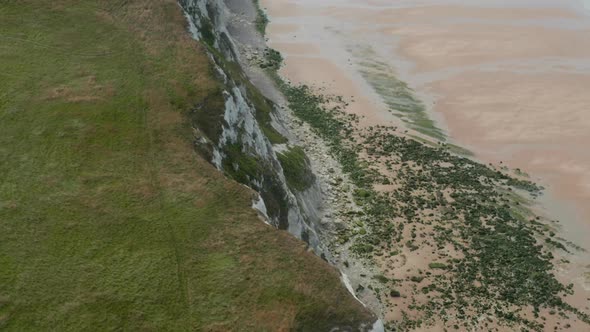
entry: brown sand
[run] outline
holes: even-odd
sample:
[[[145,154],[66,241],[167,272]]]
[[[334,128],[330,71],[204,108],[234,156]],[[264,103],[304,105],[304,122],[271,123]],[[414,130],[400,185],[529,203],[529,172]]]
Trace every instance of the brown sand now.
[[[327,59],[322,57],[314,57],[307,55],[300,56],[300,54],[307,51],[309,55],[317,52],[312,48],[304,50],[300,49],[296,52],[289,53],[288,65],[281,69],[280,74],[287,78],[296,84],[307,84],[319,88],[326,89],[326,93],[333,95],[343,96],[350,104],[346,111],[363,116],[363,125],[377,125],[385,123],[400,123],[397,119],[389,113],[380,109],[378,102],[364,95],[351,79],[344,73],[334,63]],[[294,43],[290,43],[288,48],[280,48],[281,43],[277,43],[272,45],[282,51],[293,47]]]
[[[520,168],[542,178],[544,182],[549,183],[554,194],[569,201],[575,201],[579,211],[572,211],[581,217],[590,215],[590,206],[585,204],[590,196],[590,115],[590,93],[586,93],[590,85],[590,75],[568,74],[521,74],[510,72],[485,72],[471,73],[467,72],[447,80],[443,80],[430,84],[429,88],[442,95],[436,107],[444,112],[454,139],[460,142],[465,142],[483,159],[495,162],[504,161],[514,168]],[[487,93],[493,90],[495,94]]]
[[[353,0],[262,0],[263,6],[269,10],[271,21],[269,28],[270,44],[286,55],[286,65],[280,73],[292,81],[327,87],[327,92],[353,99],[349,111],[366,117],[360,125],[399,124],[387,111],[381,99],[360,74],[361,66],[349,50],[368,46],[415,89],[430,107],[431,115],[447,133],[453,143],[470,149],[479,160],[521,169],[548,189],[540,207],[551,218],[561,220],[561,236],[589,249],[590,223],[590,165],[590,19],[567,7],[568,1],[548,0],[533,2],[514,0],[514,8],[502,8],[452,5],[454,1],[426,0],[419,2],[375,0],[371,1]],[[559,273],[564,280],[575,282],[579,292],[576,299],[583,308],[585,299],[590,298],[590,282],[581,276],[590,268],[590,254],[583,252],[569,258],[574,263]],[[481,0],[482,4],[491,5],[493,1]],[[400,3],[405,3],[406,8],[395,8]]]

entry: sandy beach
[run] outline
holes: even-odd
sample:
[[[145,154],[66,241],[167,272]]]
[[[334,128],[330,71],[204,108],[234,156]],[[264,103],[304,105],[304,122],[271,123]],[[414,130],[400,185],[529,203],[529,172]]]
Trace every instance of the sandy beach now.
[[[535,208],[552,220],[559,220],[560,236],[589,250],[590,223],[590,134],[590,20],[581,1],[539,0],[493,1],[483,0],[472,2],[467,6],[454,0],[391,1],[329,0],[320,2],[309,0],[264,0],[260,2],[272,19],[268,31],[269,44],[284,54],[286,60],[280,74],[292,81],[325,88],[328,93],[343,96],[351,102],[348,111],[363,116],[360,126],[380,124],[401,125],[405,123],[393,114],[381,75],[377,81],[375,73],[387,72],[408,83],[409,88],[423,103],[427,114],[445,134],[447,141],[470,150],[479,161],[521,170],[546,189]],[[568,270],[560,271],[562,279],[575,283],[583,303],[590,295],[590,255],[586,252],[577,252],[571,258],[572,263]],[[417,127],[405,122],[409,130]],[[418,129],[415,136],[425,136]]]

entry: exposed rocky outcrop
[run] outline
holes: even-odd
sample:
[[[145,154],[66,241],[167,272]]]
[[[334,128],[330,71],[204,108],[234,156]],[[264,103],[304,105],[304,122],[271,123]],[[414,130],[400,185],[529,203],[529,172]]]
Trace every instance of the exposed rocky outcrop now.
[[[330,236],[339,226],[341,214],[353,208],[336,199],[342,196],[342,188],[350,184],[339,163],[330,156],[329,150],[307,125],[295,119],[285,107],[286,101],[264,69],[275,64],[269,63],[270,52],[261,33],[256,29],[257,9],[252,1],[234,0],[179,0],[187,17],[192,35],[206,44],[223,85],[220,89],[218,96],[195,108],[193,120],[196,147],[220,170],[258,192],[259,196],[254,199],[253,206],[269,224],[288,231],[307,242],[316,253],[335,265],[342,267],[342,262],[333,257],[329,248]],[[361,323],[358,330],[382,331],[382,323],[378,321]],[[353,266],[348,266],[347,271],[355,280],[362,271],[355,271]],[[355,295],[348,278],[343,274],[343,281]]]
[[[235,37],[228,31],[232,29],[232,14],[223,1],[189,1],[180,2],[188,17],[193,35],[208,44],[211,49],[210,53],[224,86],[220,94],[224,104],[224,113],[214,117],[194,116],[195,127],[198,131],[200,150],[205,151],[213,164],[239,181],[251,187],[260,193],[270,223],[295,235],[306,240],[318,253],[325,253],[318,239],[314,225],[321,217],[321,211],[318,182],[314,180],[303,188],[290,188],[277,154],[291,148],[294,142],[289,140],[286,129],[281,124],[279,114],[274,102],[261,93],[250,81],[243,71],[241,56]],[[207,105],[199,105],[195,112],[205,111],[210,113],[215,111]],[[211,127],[220,127],[212,132]]]

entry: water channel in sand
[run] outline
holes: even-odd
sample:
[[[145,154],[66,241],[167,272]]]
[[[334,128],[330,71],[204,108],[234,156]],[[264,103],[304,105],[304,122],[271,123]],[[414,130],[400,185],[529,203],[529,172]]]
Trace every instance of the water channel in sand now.
[[[326,88],[328,93],[344,96],[352,100],[349,111],[365,116],[360,125],[388,124],[405,125],[417,134],[450,141],[471,151],[478,160],[525,170],[536,181],[547,188],[539,206],[547,216],[560,220],[562,237],[590,250],[590,130],[590,17],[584,9],[590,3],[579,0],[479,0],[475,1],[435,0],[261,0],[261,6],[266,9],[271,19],[268,32],[270,46],[282,52],[286,59],[280,74],[292,81]],[[574,269],[562,272],[562,276],[586,288],[585,298],[590,297],[590,283],[582,276],[590,270],[590,253],[580,252],[572,258]],[[416,95],[415,115],[394,116],[391,93],[412,92]]]

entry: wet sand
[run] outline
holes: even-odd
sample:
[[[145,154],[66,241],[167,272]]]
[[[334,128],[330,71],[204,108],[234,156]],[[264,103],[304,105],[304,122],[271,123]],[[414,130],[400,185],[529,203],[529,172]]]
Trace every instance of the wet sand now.
[[[325,87],[328,93],[345,96],[352,102],[349,111],[364,116],[360,125],[388,124],[399,125],[400,121],[389,112],[383,97],[362,73],[367,60],[382,62],[411,87],[427,106],[429,115],[447,135],[450,142],[469,149],[480,160],[523,170],[534,180],[547,188],[539,206],[551,219],[559,219],[563,237],[589,249],[590,223],[590,128],[590,17],[583,14],[577,1],[541,0],[534,1],[518,0],[508,2],[481,0],[470,6],[463,6],[460,1],[447,0],[397,1],[325,0],[262,0],[262,6],[268,10],[271,20],[268,32],[270,45],[285,54],[286,64],[280,73],[291,81]],[[589,253],[579,253],[574,259],[576,272],[564,271],[568,280],[575,280],[590,293],[590,285],[579,276],[590,267]],[[358,52],[363,49],[371,49],[370,53]]]

